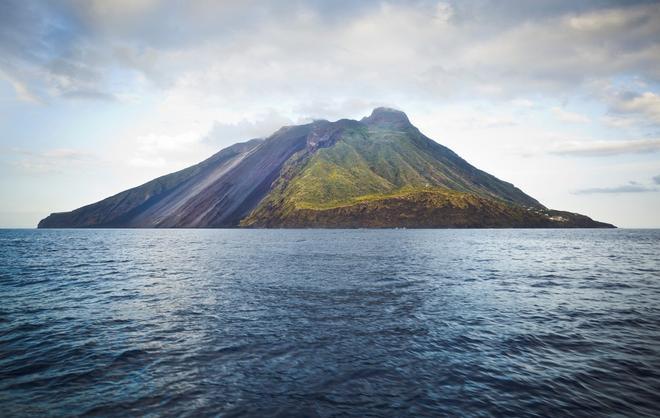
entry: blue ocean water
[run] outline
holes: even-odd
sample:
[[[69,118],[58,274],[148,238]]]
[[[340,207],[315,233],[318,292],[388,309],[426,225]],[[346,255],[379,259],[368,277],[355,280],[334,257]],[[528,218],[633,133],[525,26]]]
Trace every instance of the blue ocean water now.
[[[5,416],[461,416],[658,416],[660,412],[660,230],[1,230],[0,241],[0,415]]]

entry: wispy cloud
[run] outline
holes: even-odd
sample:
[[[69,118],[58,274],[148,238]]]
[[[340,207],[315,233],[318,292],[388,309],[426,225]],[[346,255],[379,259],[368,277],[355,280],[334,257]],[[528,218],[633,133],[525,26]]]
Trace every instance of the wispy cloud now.
[[[626,154],[631,154],[654,153],[660,151],[660,139],[650,139],[646,140],[610,141],[571,142],[560,144],[549,152],[552,154],[566,156],[589,157],[605,157]]]
[[[560,121],[570,123],[574,123],[583,124],[588,123],[592,120],[588,117],[579,113],[571,112],[559,107],[553,107],[551,110],[555,117]]]
[[[641,193],[658,192],[660,189],[655,186],[660,185],[660,175],[651,178],[652,183],[648,186],[636,181],[629,181],[628,184],[611,187],[600,187],[581,189],[573,192],[573,194],[581,194],[585,195],[592,194],[610,194],[633,193]]]
[[[73,90],[62,93],[62,97],[75,99],[86,100],[93,100],[108,101],[110,102],[118,100],[114,95],[101,91],[89,90],[81,89],[79,90]]]
[[[8,75],[0,68],[0,78],[4,78],[13,88],[16,94],[17,99],[24,102],[35,104],[42,104],[42,101],[31,92],[24,82],[20,81],[13,77]]]
[[[59,148],[47,150],[40,152],[33,151],[17,148],[13,148],[4,151],[6,156],[5,160],[13,166],[24,172],[34,174],[38,174],[59,173],[78,169],[91,164],[98,164],[100,160],[98,156],[92,153],[82,150],[66,148]]]
[[[294,121],[274,111],[269,112],[269,113],[262,115],[256,120],[250,120],[244,119],[236,123],[223,123],[216,120],[211,129],[207,135],[202,138],[203,142],[215,147],[226,146],[242,141],[255,138],[261,138],[271,134],[281,127],[287,125],[293,125]]]
[[[590,188],[578,190],[573,193],[576,194],[580,194],[584,195],[591,194],[610,194],[633,193],[638,193],[657,192],[658,190],[657,188],[634,184],[630,184],[621,186],[598,188]]]

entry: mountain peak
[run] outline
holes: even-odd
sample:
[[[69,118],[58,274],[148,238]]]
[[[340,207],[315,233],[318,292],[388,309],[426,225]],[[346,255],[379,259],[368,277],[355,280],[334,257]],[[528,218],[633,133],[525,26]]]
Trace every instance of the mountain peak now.
[[[254,140],[228,147],[200,163],[70,212],[52,214],[39,223],[40,228],[69,227],[205,227],[520,227],[612,227],[578,214],[550,210],[514,186],[476,168],[445,147],[426,137],[410,123],[405,113],[395,109],[380,107],[360,121],[341,119],[333,122],[322,120],[282,128],[264,140]]]
[[[410,126],[412,126],[406,114],[399,110],[386,107],[377,107],[372,112],[370,116],[362,118],[361,122],[370,125],[389,127],[395,127],[400,128]]]

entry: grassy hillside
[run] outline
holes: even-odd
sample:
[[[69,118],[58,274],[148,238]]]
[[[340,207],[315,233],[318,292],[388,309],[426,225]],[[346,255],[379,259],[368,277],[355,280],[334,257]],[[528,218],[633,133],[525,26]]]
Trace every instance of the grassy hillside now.
[[[312,153],[300,152],[287,162],[269,194],[250,215],[241,221],[241,226],[256,227],[385,227],[397,226],[418,227],[455,227],[576,226],[583,221],[569,215],[553,220],[547,209],[515,187],[473,167],[449,150],[425,137],[412,125],[378,126],[360,125],[348,125],[335,142]]]
[[[463,178],[458,169],[452,170],[452,165],[440,161],[428,152],[417,145],[411,132],[364,126],[346,128],[339,140],[330,147],[319,149],[311,155],[301,154],[289,161],[280,178],[275,184],[272,191],[243,224],[254,223],[257,219],[280,215],[290,214],[299,210],[323,210],[394,197],[417,191],[443,190],[443,196],[456,197],[459,191],[491,196],[476,185]]]
[[[458,192],[439,188],[416,190],[403,189],[394,193],[383,195],[366,195],[356,199],[352,203],[326,208],[316,208],[296,207],[287,203],[281,206],[274,205],[261,207],[241,222],[243,227],[284,228],[380,228],[395,227],[418,228],[496,228],[608,227],[608,225],[595,222],[587,217],[571,213],[528,209],[496,200],[483,198],[471,193]]]

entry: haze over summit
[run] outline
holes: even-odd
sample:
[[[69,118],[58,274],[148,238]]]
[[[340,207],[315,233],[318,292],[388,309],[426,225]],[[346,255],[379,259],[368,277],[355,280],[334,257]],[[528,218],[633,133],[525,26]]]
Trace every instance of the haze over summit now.
[[[522,189],[548,207],[577,212],[623,227],[658,227],[660,158],[660,6],[654,2],[569,1],[513,2],[292,2],[236,4],[203,2],[178,3],[165,1],[63,2],[2,1],[0,17],[0,226],[33,226],[49,213],[68,211],[193,164],[240,140],[267,136],[283,125],[301,125],[316,119],[360,118],[379,105],[404,109],[412,123],[425,134],[456,152],[471,164]]]

